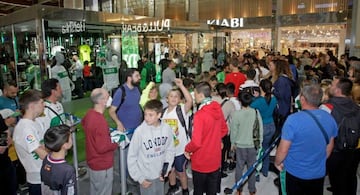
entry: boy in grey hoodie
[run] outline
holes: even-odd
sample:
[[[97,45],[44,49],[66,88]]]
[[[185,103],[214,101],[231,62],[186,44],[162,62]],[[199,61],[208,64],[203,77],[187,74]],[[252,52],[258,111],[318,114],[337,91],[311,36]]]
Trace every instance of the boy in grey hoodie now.
[[[167,177],[174,159],[175,151],[173,140],[173,135],[171,127],[165,123],[161,122],[160,120],[162,113],[162,103],[158,100],[149,100],[144,107],[144,122],[136,129],[131,141],[129,148],[128,156],[127,160],[129,173],[134,180],[140,183],[140,190],[142,195],[164,194],[164,177]],[[163,166],[168,163],[168,166]]]

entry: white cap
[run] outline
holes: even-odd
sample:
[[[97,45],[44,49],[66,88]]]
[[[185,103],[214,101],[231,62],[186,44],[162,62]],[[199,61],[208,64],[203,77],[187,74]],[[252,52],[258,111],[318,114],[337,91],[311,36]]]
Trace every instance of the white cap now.
[[[1,111],[0,109],[0,114],[4,120],[5,119],[11,117],[16,117],[20,115],[20,113],[18,112],[14,112],[13,110],[9,109],[2,109]]]

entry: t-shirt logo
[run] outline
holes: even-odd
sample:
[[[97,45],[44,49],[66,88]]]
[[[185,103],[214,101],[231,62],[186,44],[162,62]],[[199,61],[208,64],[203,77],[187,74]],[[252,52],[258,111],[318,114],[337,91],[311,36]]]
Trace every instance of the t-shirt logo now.
[[[35,137],[33,135],[29,135],[26,137],[26,141],[30,144],[34,142],[35,141]]]

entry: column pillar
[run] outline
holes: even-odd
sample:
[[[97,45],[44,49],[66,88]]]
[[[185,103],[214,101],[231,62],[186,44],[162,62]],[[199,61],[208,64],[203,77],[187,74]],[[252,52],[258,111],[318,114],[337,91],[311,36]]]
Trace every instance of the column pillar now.
[[[151,0],[155,2],[154,3],[152,6],[153,10],[156,10],[154,14],[154,17],[159,18],[165,18],[165,1],[163,0],[155,0],[157,1]],[[151,9],[151,5],[149,0],[149,9]]]
[[[84,1],[82,0],[64,0],[64,8],[77,9],[83,10],[84,8]],[[95,1],[97,5],[98,3],[98,0],[92,0],[93,4]],[[97,6],[97,10],[92,10],[94,11],[98,11],[98,6]]]
[[[360,25],[356,25],[360,22],[360,5],[359,1],[353,1],[352,16],[351,32],[350,43],[350,56],[355,56],[360,57]]]
[[[186,18],[190,21],[198,22],[199,20],[199,3],[198,1],[200,0],[189,0],[188,3],[185,4],[189,6],[188,18]]]

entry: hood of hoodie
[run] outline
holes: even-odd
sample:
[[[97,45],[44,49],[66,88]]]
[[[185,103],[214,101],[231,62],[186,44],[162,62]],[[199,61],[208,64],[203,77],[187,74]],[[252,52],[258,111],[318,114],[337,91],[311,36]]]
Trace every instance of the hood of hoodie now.
[[[355,104],[352,99],[344,97],[332,97],[329,101],[329,103],[335,104],[336,108],[338,111],[339,112],[345,114],[355,113],[360,111],[360,107]]]
[[[223,119],[224,117],[221,107],[219,103],[213,100],[214,101],[210,101],[212,102],[208,104],[203,106],[200,110],[205,112],[206,113],[210,113],[212,114],[207,114],[206,117],[209,117],[209,121],[211,119],[219,120],[222,116]]]

